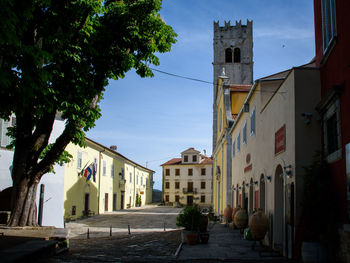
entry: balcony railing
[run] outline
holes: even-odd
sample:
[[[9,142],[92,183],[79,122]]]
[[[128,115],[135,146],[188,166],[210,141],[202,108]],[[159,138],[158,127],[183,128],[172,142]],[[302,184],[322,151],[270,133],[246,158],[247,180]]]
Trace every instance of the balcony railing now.
[[[186,194],[196,194],[197,192],[197,188],[183,188],[183,193]]]

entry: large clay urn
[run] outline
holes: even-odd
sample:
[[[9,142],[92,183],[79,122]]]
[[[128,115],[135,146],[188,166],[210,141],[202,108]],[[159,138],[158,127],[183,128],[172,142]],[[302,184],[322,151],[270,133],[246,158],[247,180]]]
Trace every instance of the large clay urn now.
[[[228,206],[224,209],[224,217],[226,221],[226,222],[230,222],[232,219],[232,212],[233,210],[231,206],[230,205],[226,205]]]
[[[234,218],[234,224],[235,224],[237,228],[242,229],[246,227],[248,223],[248,217],[247,212],[243,209],[241,209],[237,211]]]
[[[234,221],[235,213],[236,215],[237,211],[238,211],[242,208],[239,206],[237,207],[235,207],[232,211],[232,218],[234,226],[235,226]]]
[[[266,215],[264,213],[262,209],[259,209],[258,211],[251,215],[250,219],[249,220],[249,228],[251,232],[253,240],[262,240],[264,237],[268,229],[268,219]]]

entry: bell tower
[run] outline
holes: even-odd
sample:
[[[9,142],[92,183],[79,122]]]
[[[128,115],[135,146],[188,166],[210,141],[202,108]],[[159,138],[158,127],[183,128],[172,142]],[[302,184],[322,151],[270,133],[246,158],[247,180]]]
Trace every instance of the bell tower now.
[[[213,65],[214,75],[214,82],[216,85],[218,77],[221,73],[223,68],[225,68],[226,75],[229,79],[230,84],[246,84],[251,85],[253,81],[253,46],[252,21],[247,20],[247,25],[242,25],[241,21],[236,21],[235,25],[231,26],[230,21],[224,22],[224,26],[220,27],[219,22],[214,22],[214,35],[213,39],[214,57]]]
[[[213,153],[216,146],[217,132],[217,115],[218,111],[216,103],[218,86],[217,88],[218,79],[224,72],[225,76],[223,77],[227,78],[228,84],[242,84],[251,85],[253,82],[253,42],[252,21],[247,20],[247,25],[242,25],[241,21],[236,21],[235,25],[231,25],[230,21],[224,22],[224,26],[220,26],[218,21],[214,22],[213,47],[214,51],[213,72],[214,82],[213,93],[213,144]]]

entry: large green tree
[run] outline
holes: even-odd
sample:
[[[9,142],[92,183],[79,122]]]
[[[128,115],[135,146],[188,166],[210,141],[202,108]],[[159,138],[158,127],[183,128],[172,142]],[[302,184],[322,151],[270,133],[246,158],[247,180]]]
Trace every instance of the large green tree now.
[[[11,226],[36,225],[35,199],[38,183],[43,175],[51,170],[54,164],[67,159],[64,150],[69,142],[84,145],[84,131],[89,130],[100,116],[99,102],[108,83],[108,79],[122,78],[126,72],[133,68],[142,77],[154,75],[147,65],[153,64],[158,65],[159,61],[155,54],[169,51],[175,40],[176,35],[172,28],[166,24],[159,14],[161,7],[161,0],[125,0],[121,1],[104,0],[0,0],[0,14],[1,18],[0,29],[0,95],[1,99],[0,110],[0,117],[7,119],[13,112],[16,116],[16,126],[9,131],[13,137],[14,154],[12,174],[13,185]],[[48,144],[57,112],[61,114],[66,123],[65,128],[53,144]]]

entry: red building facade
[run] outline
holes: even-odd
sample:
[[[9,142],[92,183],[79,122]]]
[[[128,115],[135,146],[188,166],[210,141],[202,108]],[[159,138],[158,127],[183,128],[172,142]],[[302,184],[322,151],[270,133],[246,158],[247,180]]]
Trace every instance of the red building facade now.
[[[341,223],[349,223],[350,200],[348,196],[350,196],[350,166],[349,162],[350,138],[350,18],[349,14],[350,8],[350,0],[314,0],[315,38],[316,60],[316,65],[320,68],[321,84],[321,100],[318,106],[318,110],[321,116],[323,133],[322,139],[323,147],[323,152],[329,164],[330,164],[334,190],[339,212],[338,216]]]

